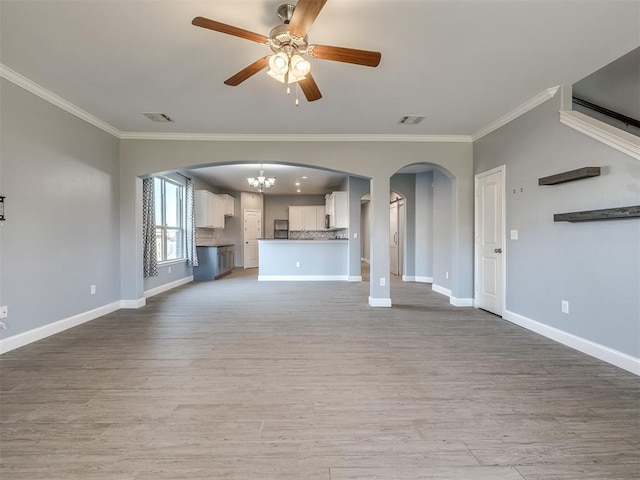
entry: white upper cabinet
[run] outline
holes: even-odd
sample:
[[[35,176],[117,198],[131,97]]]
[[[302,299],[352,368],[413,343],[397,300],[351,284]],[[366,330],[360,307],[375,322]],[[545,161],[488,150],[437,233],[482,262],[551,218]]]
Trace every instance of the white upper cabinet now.
[[[334,192],[325,196],[326,202],[325,206],[327,214],[330,216],[330,228],[332,229],[349,228],[349,213],[348,192]]]
[[[225,205],[225,211],[224,216],[229,216],[233,217],[235,214],[235,199],[233,196],[226,194],[220,194],[222,195],[217,195],[224,199]]]
[[[325,229],[324,226],[325,206],[289,206],[289,231],[320,231]]]
[[[289,231],[300,231],[304,230],[303,207],[299,206],[289,206]]]
[[[195,225],[199,228],[211,228],[224,229],[225,201],[222,197],[205,190],[195,190]]]

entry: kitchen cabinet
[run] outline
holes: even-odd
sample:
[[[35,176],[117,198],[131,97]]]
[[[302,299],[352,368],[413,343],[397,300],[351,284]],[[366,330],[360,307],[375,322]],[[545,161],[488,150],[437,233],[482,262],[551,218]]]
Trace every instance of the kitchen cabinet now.
[[[235,214],[235,199],[233,196],[226,194],[221,194],[223,195],[218,195],[224,200],[225,204],[225,211],[224,216],[228,216],[233,217]]]
[[[199,228],[205,228],[224,229],[225,201],[222,197],[205,190],[195,190],[195,226]]]
[[[333,193],[326,195],[325,212],[330,216],[329,225],[329,229],[334,229],[349,228],[349,213],[348,192],[333,192]]]
[[[199,265],[193,268],[193,272],[194,280],[201,281],[213,280],[221,277],[229,273],[233,270],[235,261],[235,249],[233,245],[225,245],[221,246],[202,246],[196,248],[197,252]]]
[[[289,206],[289,231],[320,231],[325,229],[324,226],[325,206]]]

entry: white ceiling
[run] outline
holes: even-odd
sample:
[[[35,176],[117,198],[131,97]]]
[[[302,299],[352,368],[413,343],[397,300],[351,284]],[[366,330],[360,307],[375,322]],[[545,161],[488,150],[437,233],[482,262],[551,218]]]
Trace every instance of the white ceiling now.
[[[188,171],[188,174],[194,175],[225,191],[251,191],[247,183],[247,177],[257,177],[262,165],[265,176],[276,178],[276,185],[264,193],[268,195],[285,195],[294,194],[309,195],[324,194],[334,191],[341,190],[341,186],[346,177],[343,173],[326,170],[279,164],[269,164],[248,163],[242,164],[217,166],[200,168]]]
[[[640,0],[329,0],[309,32],[309,42],[380,51],[383,59],[377,68],[312,59],[312,72],[324,98],[310,104],[302,97],[298,108],[281,85],[261,72],[237,87],[227,87],[222,81],[271,51],[263,45],[190,25],[194,16],[203,16],[266,35],[280,21],[275,13],[282,0],[140,0],[136,1],[114,0],[0,0],[0,63],[123,132],[214,134],[353,135],[471,135],[551,86],[574,83],[640,45]],[[175,123],[152,123],[141,112],[164,112],[174,119]],[[398,125],[401,115],[426,115],[419,125]]]

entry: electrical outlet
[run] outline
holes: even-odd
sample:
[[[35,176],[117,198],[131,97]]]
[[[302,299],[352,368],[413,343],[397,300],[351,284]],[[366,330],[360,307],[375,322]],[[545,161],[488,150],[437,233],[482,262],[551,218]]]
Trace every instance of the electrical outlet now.
[[[385,277],[381,277],[380,280],[380,286],[385,286],[386,284],[386,279]]]
[[[356,232],[353,233],[353,238],[356,239],[358,238],[358,233]]]
[[[447,280],[448,278],[449,280],[449,272],[446,272],[445,276]]]
[[[298,260],[296,263],[296,268],[300,268],[300,263]]]
[[[8,306],[1,306],[0,309],[0,318],[7,318],[8,316]]]
[[[562,313],[569,314],[569,302],[565,300],[562,300],[561,303],[561,309]]]
[[[170,265],[168,268],[168,272],[170,275],[172,271],[172,267]]]
[[[96,293],[96,285],[91,285],[90,290],[91,295],[95,295]]]

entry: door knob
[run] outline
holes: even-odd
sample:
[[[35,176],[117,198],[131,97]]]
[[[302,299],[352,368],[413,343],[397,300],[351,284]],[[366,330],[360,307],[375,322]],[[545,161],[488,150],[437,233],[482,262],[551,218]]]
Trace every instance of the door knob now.
[[[495,250],[494,248],[494,253],[502,253],[502,249],[500,248],[496,248]]]

